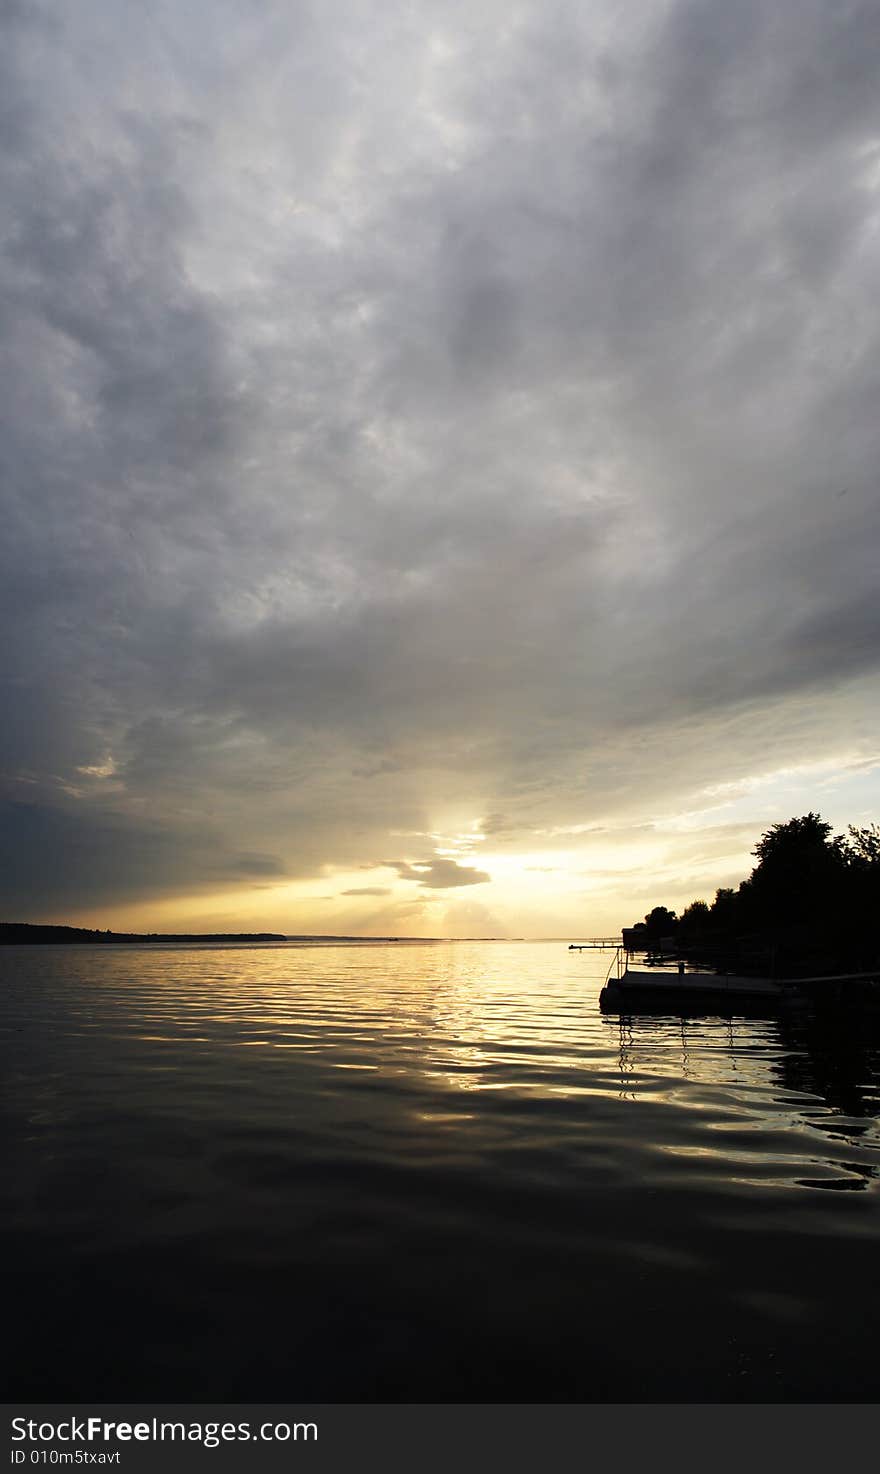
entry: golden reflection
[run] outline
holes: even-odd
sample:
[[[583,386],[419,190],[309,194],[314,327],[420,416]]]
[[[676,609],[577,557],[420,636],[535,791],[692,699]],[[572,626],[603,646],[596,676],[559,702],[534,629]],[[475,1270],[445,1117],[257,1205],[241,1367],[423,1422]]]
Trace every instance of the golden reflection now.
[[[458,1123],[478,1119],[474,1112],[449,1112],[427,1111],[414,1111],[413,1115],[414,1119],[437,1125],[453,1125]]]
[[[573,975],[584,990],[575,993],[549,988],[547,974],[522,967],[527,953],[513,943],[492,948],[492,969],[487,969],[485,949],[460,947],[447,948],[444,967],[434,994],[431,1060],[425,1072],[464,1092],[512,1092],[561,1097],[594,1093],[599,1086],[585,1083],[586,1059],[585,1038],[591,1026],[589,1002],[597,990],[585,969]],[[532,957],[550,960],[551,952],[536,947]]]
[[[152,1047],[197,1044],[199,1051],[243,1049],[282,1062],[308,1088],[316,1070],[332,1071],[341,1084],[347,1074],[366,1091],[391,1086],[401,1107],[441,1130],[472,1112],[446,1111],[442,1100],[478,1096],[583,1101],[585,1097],[686,1106],[693,1117],[701,1113],[722,1134],[731,1120],[740,1131],[753,1114],[758,1130],[769,1109],[776,1119],[821,1127],[817,1114],[825,1111],[809,1053],[791,1052],[778,1019],[610,1017],[599,1012],[597,1001],[606,966],[604,958],[568,953],[560,943],[437,944],[432,945],[247,948],[107,949],[92,963],[84,952],[76,965],[92,969],[91,991],[68,1001],[71,1023],[90,1028],[97,994],[112,998],[113,1038]],[[870,1103],[870,1093],[856,1087],[853,1100]]]

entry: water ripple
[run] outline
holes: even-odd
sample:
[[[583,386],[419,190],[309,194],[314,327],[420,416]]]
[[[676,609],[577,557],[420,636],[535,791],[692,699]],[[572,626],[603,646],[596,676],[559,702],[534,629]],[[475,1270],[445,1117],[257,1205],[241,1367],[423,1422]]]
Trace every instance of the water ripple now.
[[[453,944],[417,947],[5,948],[0,956],[6,1081],[3,1110],[12,1168],[2,1186],[5,1262],[16,1266],[10,1294],[28,1306],[17,1385],[20,1395],[195,1398],[440,1399],[618,1400],[623,1382],[643,1399],[805,1398],[856,1400],[873,1375],[855,1304],[870,1323],[878,1230],[880,1043],[876,1027],[840,1018],[607,1018],[596,1005],[602,973],[558,944]],[[111,1356],[107,1333],[125,1304],[124,1357]],[[833,1366],[818,1356],[808,1326],[835,1344]],[[51,1324],[57,1353],[47,1365],[44,1325]]]

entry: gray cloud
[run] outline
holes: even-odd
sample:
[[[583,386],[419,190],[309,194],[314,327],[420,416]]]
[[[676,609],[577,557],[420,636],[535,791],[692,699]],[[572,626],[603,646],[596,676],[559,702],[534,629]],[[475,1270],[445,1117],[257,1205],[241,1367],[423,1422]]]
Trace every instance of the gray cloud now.
[[[509,6],[225,6],[222,27],[207,4],[134,11],[94,0],[74,8],[4,6],[0,55],[3,550],[0,557],[4,718],[0,740],[10,865],[5,903],[20,913],[287,876],[368,863],[396,831],[432,833],[450,812],[479,820],[493,847],[515,848],[564,825],[624,824],[684,802],[695,786],[822,753],[839,732],[868,743],[876,723],[878,482],[877,200],[880,183],[880,18],[870,2],[677,0],[673,5]],[[488,873],[433,856],[407,877],[427,890],[487,882]]]
[[[413,864],[401,861],[385,861],[381,864],[395,869],[401,878],[415,881],[425,889],[441,889],[467,886],[488,882],[491,878],[489,874],[472,867],[463,866],[448,858],[440,858]]]
[[[286,874],[284,865],[277,856],[260,854],[248,854],[238,856],[225,868],[232,873],[243,877],[252,876],[265,876],[278,877]]]

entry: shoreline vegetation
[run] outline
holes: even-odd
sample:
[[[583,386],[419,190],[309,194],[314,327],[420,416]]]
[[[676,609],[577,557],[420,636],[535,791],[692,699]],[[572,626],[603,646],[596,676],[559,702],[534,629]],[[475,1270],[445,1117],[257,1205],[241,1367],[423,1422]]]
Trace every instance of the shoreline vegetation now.
[[[846,835],[831,835],[831,825],[812,812],[767,829],[752,852],[758,863],[738,888],[719,888],[712,903],[695,899],[679,916],[664,906],[655,906],[639,924],[623,929],[624,943],[632,949],[671,955],[718,970],[750,976],[766,975],[794,980],[813,975],[880,969],[880,826],[849,827]]]

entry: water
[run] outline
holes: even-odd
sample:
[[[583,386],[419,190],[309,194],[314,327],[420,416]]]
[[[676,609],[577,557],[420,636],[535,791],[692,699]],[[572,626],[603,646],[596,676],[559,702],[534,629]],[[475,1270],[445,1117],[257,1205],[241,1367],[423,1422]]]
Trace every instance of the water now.
[[[596,1000],[610,954],[569,954],[561,943],[352,946],[9,948],[0,950],[7,1160],[2,1189],[2,1243],[12,1397],[35,1400],[438,1401],[876,1401],[880,1219],[880,1030],[865,1019],[605,1018]]]

